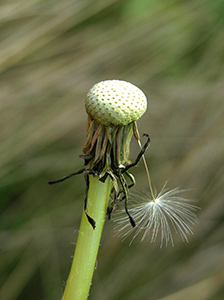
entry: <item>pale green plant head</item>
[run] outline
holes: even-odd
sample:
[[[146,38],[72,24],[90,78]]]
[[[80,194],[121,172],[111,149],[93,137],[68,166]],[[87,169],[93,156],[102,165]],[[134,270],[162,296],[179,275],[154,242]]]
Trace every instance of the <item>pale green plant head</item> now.
[[[130,124],[132,122],[136,121],[145,113],[147,106],[147,100],[145,95],[139,88],[132,84],[128,82],[120,80],[105,80],[107,81],[102,81],[94,85],[89,91],[86,98],[85,103],[86,110],[89,116],[99,123],[106,126],[122,126]]]

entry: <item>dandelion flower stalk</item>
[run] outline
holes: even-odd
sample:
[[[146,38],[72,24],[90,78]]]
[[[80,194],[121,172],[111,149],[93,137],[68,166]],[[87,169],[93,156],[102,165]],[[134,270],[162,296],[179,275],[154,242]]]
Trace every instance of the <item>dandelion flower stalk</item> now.
[[[140,142],[139,135],[136,122],[146,110],[147,102],[145,95],[140,89],[128,82],[117,80],[109,80],[96,83],[89,91],[85,103],[86,110],[88,115],[87,124],[87,138],[83,150],[84,168],[77,172],[73,173],[58,180],[48,182],[51,184],[61,182],[75,175],[83,173],[86,181],[86,196],[84,204],[84,208],[72,265],[62,300],[84,300],[88,298],[89,291],[96,262],[101,236],[106,215],[110,219],[113,212],[117,207],[119,201],[124,201],[125,205],[125,210],[131,227],[135,227],[135,222],[128,210],[128,200],[129,190],[135,183],[133,175],[129,173],[129,169],[137,164],[142,157],[149,144],[150,140],[149,136],[145,135],[147,139],[134,163],[129,163],[129,149],[132,135]]]
[[[105,183],[100,182],[97,177],[90,176],[90,185],[88,195],[88,212],[96,222],[96,226],[95,231],[90,225],[86,216],[83,212],[79,233],[72,265],[62,300],[84,299],[88,298],[90,286],[92,281],[92,277],[94,272],[97,256],[99,246],[102,232],[109,198],[112,186],[111,179],[109,178],[106,179]]]

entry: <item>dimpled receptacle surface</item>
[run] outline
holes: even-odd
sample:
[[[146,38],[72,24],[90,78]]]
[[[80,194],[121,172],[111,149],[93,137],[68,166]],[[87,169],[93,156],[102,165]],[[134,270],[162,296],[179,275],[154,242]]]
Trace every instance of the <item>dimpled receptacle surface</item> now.
[[[86,98],[85,103],[85,107],[87,112],[93,119],[102,124],[106,126],[114,125],[115,126],[121,125],[122,126],[138,120],[142,116],[146,110],[147,106],[147,100],[145,95],[139,88],[128,82],[119,80],[105,80],[107,81],[102,81],[94,85],[89,91]]]

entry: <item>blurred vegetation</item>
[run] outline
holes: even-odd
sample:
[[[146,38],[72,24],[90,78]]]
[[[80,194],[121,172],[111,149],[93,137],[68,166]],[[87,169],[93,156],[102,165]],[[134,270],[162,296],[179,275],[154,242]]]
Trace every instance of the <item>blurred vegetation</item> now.
[[[76,177],[56,186],[48,186],[45,181],[56,179],[82,168],[83,162],[78,156],[85,141],[86,114],[84,108],[84,99],[89,88],[98,81],[108,79],[121,79],[129,81],[142,89],[149,99],[148,111],[139,122],[139,131],[149,133],[152,140],[147,156],[154,185],[159,189],[167,179],[170,187],[190,188],[187,197],[197,200],[200,207],[199,220],[189,244],[184,243],[175,235],[175,247],[159,249],[159,243],[153,244],[146,240],[142,243],[136,241],[129,248],[127,240],[123,242],[114,234],[112,221],[106,221],[97,266],[89,299],[110,300],[161,299],[165,300],[194,299],[224,299],[224,221],[223,205],[224,159],[224,107],[223,103],[224,63],[224,2],[220,0],[190,0],[186,1],[168,0],[115,0],[81,1],[1,0],[0,5],[0,186],[1,201],[0,238],[0,258],[1,282],[0,299],[9,300],[41,299],[46,300],[60,299],[69,271],[80,221],[85,189],[83,177]],[[142,164],[133,170],[137,183],[136,189],[147,188],[146,176]],[[133,140],[131,158],[135,159],[138,149]]]

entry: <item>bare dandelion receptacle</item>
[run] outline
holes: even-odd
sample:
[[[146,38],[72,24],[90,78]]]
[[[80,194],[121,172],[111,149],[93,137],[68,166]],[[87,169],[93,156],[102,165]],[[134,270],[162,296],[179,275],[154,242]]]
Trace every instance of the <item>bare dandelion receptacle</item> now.
[[[132,84],[128,82],[120,80],[105,80],[107,81],[102,81],[94,85],[89,91],[86,98],[85,103],[86,110],[87,114],[100,124],[107,126],[124,126],[132,122],[136,121],[145,113],[147,106],[147,100],[145,95],[139,88]]]

